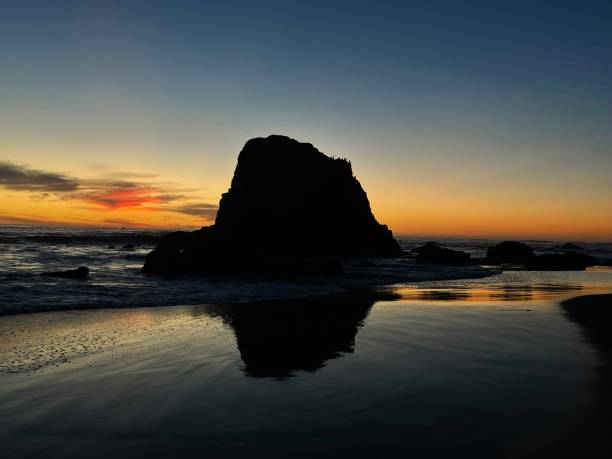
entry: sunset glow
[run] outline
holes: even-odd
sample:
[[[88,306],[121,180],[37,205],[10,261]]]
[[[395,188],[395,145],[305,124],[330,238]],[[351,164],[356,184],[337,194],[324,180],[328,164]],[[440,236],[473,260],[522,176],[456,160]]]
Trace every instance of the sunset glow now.
[[[0,21],[0,51],[3,57],[0,117],[0,224],[80,224],[106,226],[199,227],[213,222],[220,195],[228,189],[240,149],[249,138],[280,133],[314,145],[326,154],[348,158],[367,193],[376,217],[399,235],[440,235],[601,240],[612,239],[612,166],[610,36],[606,14],[595,15],[587,8],[547,9],[539,27],[520,26],[528,18],[492,6],[466,7],[466,12],[441,17],[435,9],[402,10],[393,15],[369,11],[366,5],[352,5],[349,22],[332,7],[324,4],[316,15],[306,6],[287,11],[281,22],[259,12],[255,6],[195,7],[190,14],[174,6],[155,3],[147,14],[126,3],[67,3],[63,9],[44,4],[35,9],[13,5]],[[488,24],[487,40],[476,39],[471,32]],[[462,23],[460,17],[480,18],[477,23]]]

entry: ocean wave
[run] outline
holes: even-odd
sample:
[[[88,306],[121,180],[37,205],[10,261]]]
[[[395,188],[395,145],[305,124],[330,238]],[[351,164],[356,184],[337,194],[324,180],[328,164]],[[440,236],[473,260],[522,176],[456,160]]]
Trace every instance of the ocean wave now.
[[[91,235],[64,235],[58,234],[36,235],[4,235],[0,236],[0,244],[38,243],[41,244],[64,245],[119,245],[132,244],[154,246],[160,238],[161,234],[137,233],[132,233],[128,234],[113,234]]]
[[[158,231],[79,228],[0,227],[0,244],[4,244],[0,251],[0,314],[8,314],[69,309],[215,303],[232,303],[306,297],[340,292],[350,289],[384,285],[471,278],[481,278],[496,272],[482,268],[476,264],[461,266],[446,266],[418,264],[409,258],[375,260],[375,268],[359,268],[359,260],[344,260],[346,275],[335,279],[287,280],[272,281],[260,279],[241,280],[216,278],[147,276],[140,271],[146,255],[156,243],[162,232]],[[495,241],[472,239],[437,239],[440,243],[452,248],[469,251],[476,257],[482,256]],[[89,266],[91,273],[89,280],[52,279],[39,276],[42,272],[73,269],[81,265]],[[585,244],[586,250],[603,254],[612,253],[612,244]],[[426,239],[414,238],[398,238],[405,251],[424,243]],[[546,250],[559,242],[540,242],[536,250]],[[135,244],[135,249],[123,249],[124,244]]]

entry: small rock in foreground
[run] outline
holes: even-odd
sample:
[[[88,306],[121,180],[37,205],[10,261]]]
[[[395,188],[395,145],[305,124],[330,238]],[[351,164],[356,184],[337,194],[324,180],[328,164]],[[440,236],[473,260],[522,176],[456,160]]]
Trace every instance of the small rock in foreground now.
[[[41,274],[41,276],[54,277],[76,279],[86,279],[89,275],[89,268],[82,266],[76,269],[63,271],[45,272]]]

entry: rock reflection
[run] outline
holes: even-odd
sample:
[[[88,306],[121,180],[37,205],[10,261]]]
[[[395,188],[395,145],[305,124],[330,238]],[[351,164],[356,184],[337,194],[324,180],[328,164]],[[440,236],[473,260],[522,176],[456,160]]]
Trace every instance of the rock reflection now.
[[[379,295],[365,294],[361,295],[356,294],[347,296],[226,306],[207,312],[220,316],[234,331],[239,352],[244,363],[244,373],[250,377],[288,378],[295,375],[297,371],[315,372],[325,366],[327,361],[335,359],[347,353],[353,353],[355,349],[355,338],[374,303],[379,300],[397,299],[397,295],[389,294]]]

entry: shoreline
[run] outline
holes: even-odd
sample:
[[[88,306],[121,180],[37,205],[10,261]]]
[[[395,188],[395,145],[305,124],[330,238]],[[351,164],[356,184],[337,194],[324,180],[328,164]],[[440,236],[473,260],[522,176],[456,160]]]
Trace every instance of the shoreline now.
[[[195,305],[183,304],[158,306],[122,307],[105,307],[48,311],[34,313],[6,315],[3,327],[9,342],[17,336],[23,336],[25,325],[26,335],[37,329],[27,324],[44,323],[57,327],[61,334],[68,327],[77,323],[90,324],[109,313],[130,317],[147,316],[149,309],[156,316],[177,317],[184,313],[208,316],[211,320],[220,320],[227,326],[238,327],[249,343],[258,342],[260,348],[259,335],[262,330],[266,330],[265,335],[269,337],[293,324],[297,331],[307,322],[318,323],[322,320],[343,320],[359,310],[364,314],[355,324],[366,318],[369,310],[378,302],[417,303],[430,306],[445,306],[447,296],[436,297],[433,301],[422,301],[404,297],[401,292],[391,286],[380,285],[375,288],[357,288],[329,294],[289,299],[262,300],[240,303],[199,304]],[[603,367],[598,369],[604,377],[600,386],[612,395],[612,337],[606,336],[612,322],[612,293],[571,296],[571,292],[565,292],[564,297],[550,298],[546,301],[548,305],[562,308],[561,314],[580,327],[588,345],[602,355]],[[541,302],[541,299],[517,300],[528,304]],[[83,329],[77,333],[80,339],[86,339],[87,332]],[[491,307],[511,300],[499,299],[491,303]],[[119,343],[108,342],[109,349],[115,348]],[[79,350],[71,357],[84,356]],[[143,329],[148,334],[151,329],[146,325]],[[330,341],[335,339],[334,333],[330,332]],[[58,355],[65,355],[58,347]],[[20,324],[16,330],[11,324]],[[601,313],[605,315],[605,321],[600,318]],[[40,316],[44,312],[53,314]],[[250,323],[245,330],[244,323]],[[96,334],[100,330],[91,329]],[[163,332],[164,326],[157,332]],[[251,323],[258,323],[256,328]]]
[[[386,277],[362,279],[355,277],[341,279],[336,282],[332,279],[319,279],[313,278],[301,279],[202,278],[202,281],[223,282],[241,285],[262,283],[261,288],[275,286],[298,286],[302,291],[280,296],[260,297],[252,295],[244,301],[204,301],[187,299],[170,303],[124,302],[116,304],[112,301],[93,303],[88,305],[78,304],[53,305],[37,309],[39,305],[34,305],[31,309],[21,310],[4,309],[0,305],[0,318],[5,317],[45,313],[75,311],[116,310],[128,310],[142,308],[156,308],[202,306],[218,308],[264,304],[305,303],[312,302],[316,303],[334,301],[342,302],[352,298],[384,298],[394,300],[401,300],[402,296],[394,291],[395,288],[405,289],[408,283],[410,289],[419,290],[418,284],[429,284],[439,282],[467,281],[491,278],[509,271],[495,271],[482,267],[480,273],[473,272],[468,275],[452,275],[442,270],[436,274],[446,274],[426,278],[412,279],[393,277]],[[592,290],[578,295],[567,296],[558,300],[560,304],[568,303],[570,309],[575,309],[578,305],[593,304],[600,301],[599,297],[611,295]],[[179,293],[184,286],[179,282],[200,280],[190,276],[173,279],[161,278],[170,282],[176,282],[176,289]],[[315,292],[303,292],[310,287],[314,288]],[[443,302],[446,297],[440,295],[439,300]],[[528,290],[532,287],[525,284],[524,289]],[[430,285],[422,288],[430,289]],[[434,269],[439,266],[433,265]]]
[[[172,277],[157,275],[152,278],[167,293],[176,293],[178,298],[172,302],[148,301],[135,301],[131,298],[119,299],[108,296],[100,300],[100,292],[92,292],[95,298],[92,303],[76,302],[68,295],[70,301],[62,304],[37,304],[14,307],[0,305],[0,317],[47,312],[110,309],[128,309],[154,307],[189,306],[207,305],[216,306],[311,300],[315,301],[327,298],[352,297],[357,292],[376,292],[404,283],[413,283],[481,279],[501,274],[502,271],[479,266],[418,265],[414,262],[403,266],[405,272],[401,273],[402,265],[378,265],[378,268],[354,268],[355,260],[344,260],[349,266],[345,275],[334,278],[297,278],[217,277],[180,276]],[[243,289],[245,293],[239,296],[245,300],[212,300],[189,297],[194,293],[188,289],[192,284],[200,287],[208,282],[215,288],[224,283],[224,289],[229,290]],[[59,280],[58,283],[74,283],[79,288],[90,286],[94,289],[99,287],[95,284],[85,284],[90,281]],[[121,293],[121,289],[114,289],[113,294]]]

